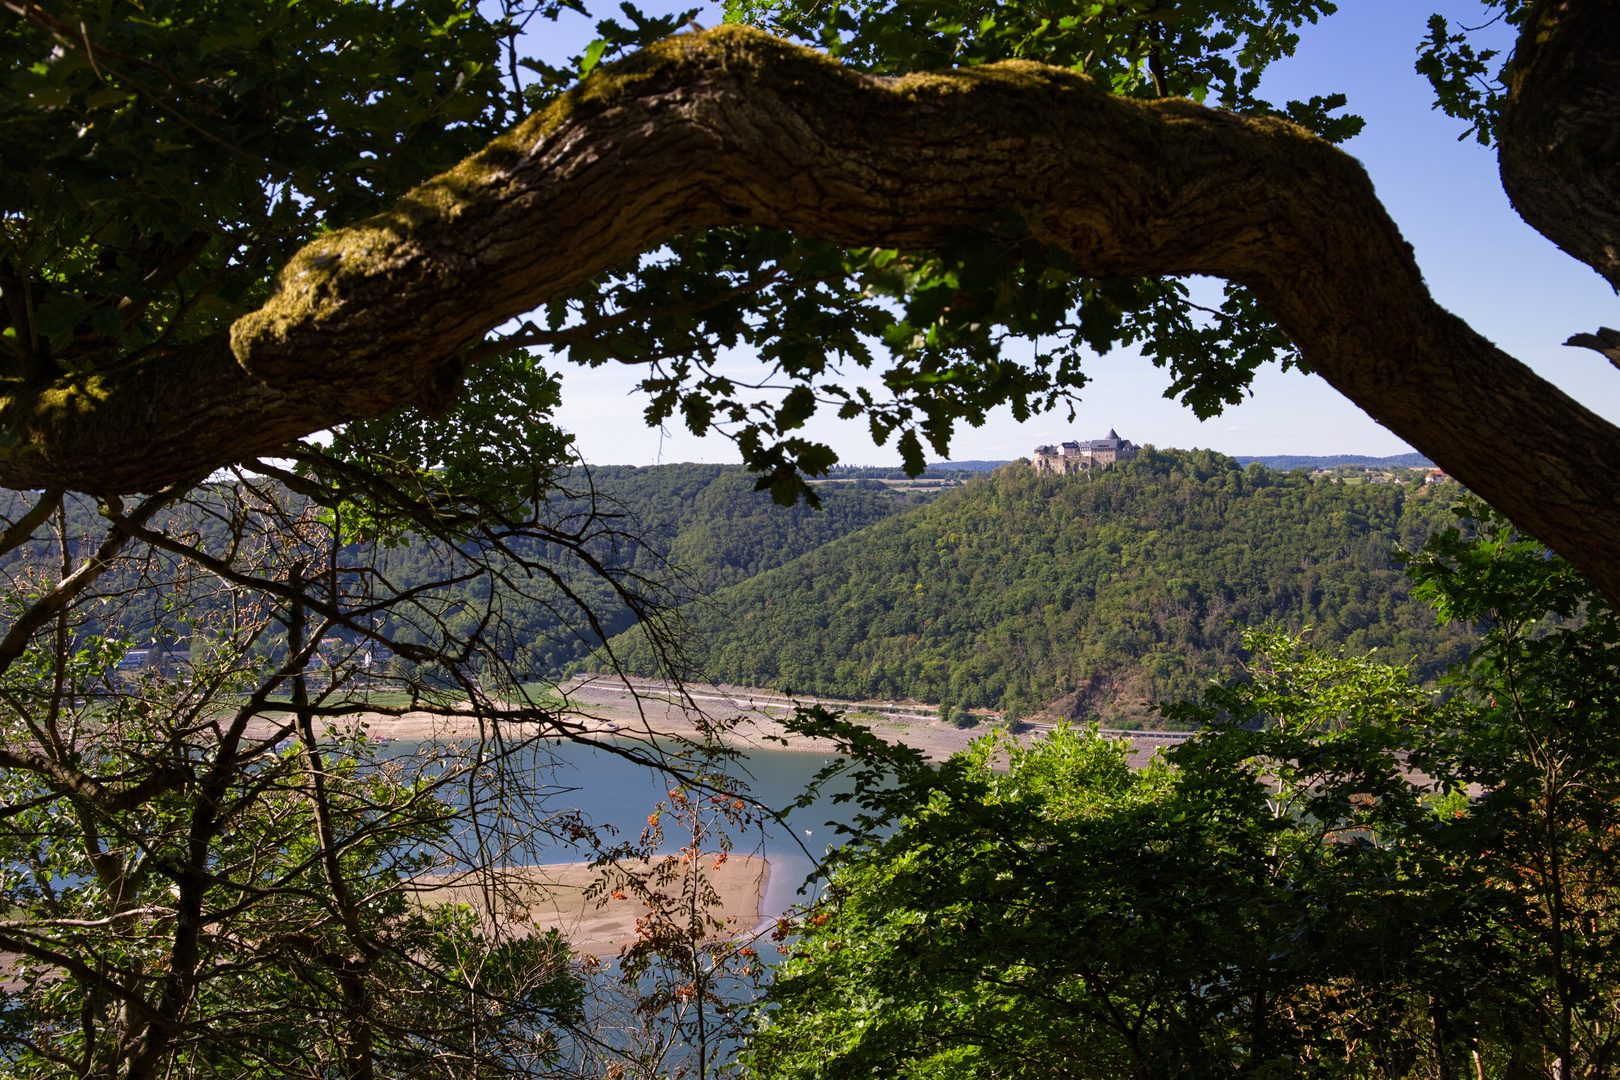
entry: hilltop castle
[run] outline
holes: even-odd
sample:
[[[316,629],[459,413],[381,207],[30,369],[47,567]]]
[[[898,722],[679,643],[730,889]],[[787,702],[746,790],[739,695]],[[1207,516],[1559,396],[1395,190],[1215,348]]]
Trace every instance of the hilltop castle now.
[[[1106,469],[1115,463],[1132,460],[1138,455],[1139,447],[1128,440],[1120,438],[1111,428],[1107,437],[1081,442],[1069,441],[1056,446],[1048,445],[1035,448],[1033,466],[1037,472],[1067,475],[1086,473],[1096,469]]]

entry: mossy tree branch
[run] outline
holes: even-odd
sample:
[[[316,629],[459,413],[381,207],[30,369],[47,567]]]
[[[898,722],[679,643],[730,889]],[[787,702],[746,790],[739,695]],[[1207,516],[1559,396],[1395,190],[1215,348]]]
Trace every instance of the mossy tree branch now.
[[[1096,275],[1214,275],[1249,286],[1330,384],[1573,562],[1620,602],[1620,432],[1436,305],[1407,246],[1354,159],[1284,121],[1240,118],[1183,101],[1118,99],[1070,71],[1018,62],[893,80],[872,78],[753,30],[729,27],[667,40],[589,78],[566,97],[377,217],[312,242],[288,265],[275,298],[233,327],[229,351],[218,341],[117,374],[12,392],[0,415],[17,444],[0,466],[0,482],[16,487],[58,486],[100,493],[154,488],[181,476],[271,450],[290,438],[409,402],[435,402],[453,393],[462,358],[491,328],[676,235],[733,223],[775,226],[844,245],[931,249],[1014,203],[1042,239],[1068,250],[1081,273]]]

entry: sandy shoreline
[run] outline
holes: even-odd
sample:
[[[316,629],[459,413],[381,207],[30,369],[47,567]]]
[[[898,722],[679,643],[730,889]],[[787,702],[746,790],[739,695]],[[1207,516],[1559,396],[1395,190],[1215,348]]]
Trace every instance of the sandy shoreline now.
[[[596,868],[582,862],[504,868],[487,877],[470,873],[416,878],[413,894],[421,904],[464,903],[478,915],[486,930],[498,927],[503,934],[523,937],[557,928],[578,956],[613,956],[637,937],[637,922],[649,912],[648,904],[625,885],[626,871],[643,877],[673,855],[647,863],[626,863],[624,869]],[[714,912],[725,923],[717,938],[757,932],[765,921],[762,907],[770,879],[770,862],[762,856],[727,855],[717,866],[718,855],[710,854],[703,870],[721,900]],[[0,952],[0,990],[15,992],[25,987],[24,981],[6,974],[17,963],[17,954]],[[679,888],[679,877],[673,883],[653,888],[667,894]],[[587,890],[600,880],[604,886],[594,895]]]
[[[760,700],[713,688],[693,689],[691,702],[671,701],[669,694],[598,680],[568,687],[562,721],[572,733],[588,737],[655,740],[678,739],[701,742],[709,730],[724,743],[741,749],[760,748],[827,754],[835,748],[830,740],[807,738],[787,732],[778,718],[791,710],[779,699]],[[332,723],[341,729],[363,728],[371,738],[407,741],[446,741],[475,739],[492,735],[492,727],[467,714],[419,710],[396,716],[363,712]],[[959,728],[920,718],[910,723],[874,722],[872,729],[887,738],[915,746],[930,757],[941,760],[962,749],[984,730]],[[505,723],[501,730],[512,739],[556,733],[551,725]],[[274,732],[271,724],[260,719],[249,725],[248,737],[267,738]]]
[[[684,869],[670,856],[647,863],[630,863],[621,868],[595,868],[581,862],[507,868],[495,874],[493,882],[474,874],[442,875],[417,880],[417,898],[424,903],[462,903],[472,907],[486,926],[497,925],[502,932],[522,937],[556,928],[580,955],[613,955],[637,938],[637,923],[649,915],[650,905],[626,879],[632,874],[645,880],[662,867],[675,874],[668,883],[649,882],[652,893],[678,897]],[[716,936],[729,937],[754,931],[763,923],[762,904],[769,883],[770,865],[765,857],[710,854],[702,871],[721,900],[712,913],[723,920],[724,928]]]
[[[772,749],[829,755],[836,748],[830,740],[807,738],[787,731],[780,718],[790,713],[794,702],[781,694],[752,688],[691,685],[682,700],[663,685],[638,679],[633,686],[614,677],[573,679],[562,687],[566,703],[562,720],[575,735],[649,741],[675,739],[702,742],[709,731],[723,743],[741,749]],[[913,703],[884,704],[885,715],[864,714],[860,719],[878,736],[918,749],[930,760],[941,761],[962,750],[989,729],[981,726],[965,729],[941,722],[931,708]],[[447,712],[411,711],[399,716],[370,713],[344,718],[339,727],[363,726],[371,737],[405,741],[451,741],[488,737],[493,731],[470,715]],[[1131,765],[1140,766],[1168,742],[1162,737],[1145,735],[1132,738]],[[520,738],[554,734],[557,729],[529,724],[505,724],[506,737]],[[268,724],[254,724],[250,735],[261,738],[269,734]],[[828,708],[855,710],[855,703],[827,701]]]

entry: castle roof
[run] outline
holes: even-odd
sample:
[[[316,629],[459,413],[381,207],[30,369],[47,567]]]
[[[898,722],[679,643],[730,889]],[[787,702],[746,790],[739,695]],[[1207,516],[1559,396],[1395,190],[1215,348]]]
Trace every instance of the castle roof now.
[[[1036,455],[1052,456],[1057,454],[1060,447],[1064,456],[1076,456],[1085,451],[1110,451],[1123,452],[1134,446],[1128,439],[1121,438],[1114,429],[1110,428],[1107,437],[1082,441],[1069,440],[1061,443],[1059,447],[1049,446],[1036,447]]]

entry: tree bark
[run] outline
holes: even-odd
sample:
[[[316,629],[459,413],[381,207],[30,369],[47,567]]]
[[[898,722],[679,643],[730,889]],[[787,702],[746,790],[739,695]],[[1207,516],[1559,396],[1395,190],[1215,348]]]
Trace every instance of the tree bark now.
[[[1521,217],[1571,255],[1593,267],[1620,291],[1620,130],[1620,5],[1608,0],[1545,0],[1524,27],[1514,54],[1510,90],[1503,107],[1499,132],[1499,164],[1503,186]]]
[[[935,248],[997,208],[1017,203],[1040,237],[1069,250],[1081,272],[1096,275],[1216,275],[1251,287],[1328,382],[1584,571],[1616,603],[1620,599],[1620,432],[1435,304],[1411,253],[1356,160],[1283,120],[1245,119],[1177,99],[1143,102],[1114,97],[1071,71],[1022,62],[896,79],[872,78],[756,31],[730,26],[669,39],[591,77],[564,98],[375,218],[311,242],[284,271],[277,295],[233,327],[230,350],[208,345],[118,376],[12,394],[0,413],[16,444],[0,465],[0,484],[110,492],[150,489],[184,475],[271,450],[290,437],[448,392],[462,352],[494,326],[675,235],[738,222],[772,226],[843,244]]]

